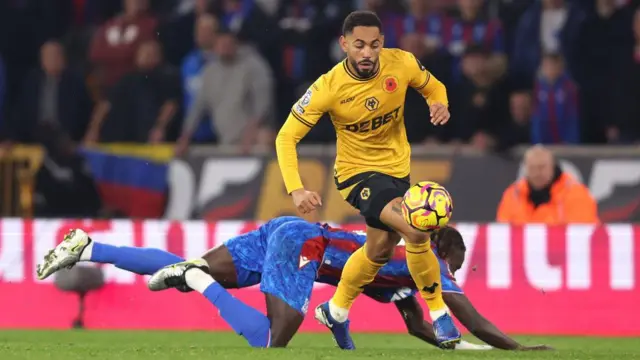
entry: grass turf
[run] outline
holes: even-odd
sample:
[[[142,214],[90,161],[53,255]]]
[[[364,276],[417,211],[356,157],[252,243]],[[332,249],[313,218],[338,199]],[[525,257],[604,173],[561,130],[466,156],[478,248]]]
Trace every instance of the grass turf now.
[[[544,343],[557,348],[552,352],[506,352],[497,350],[487,351],[441,351],[407,335],[393,334],[359,334],[353,335],[359,350],[347,352],[336,349],[329,334],[298,334],[287,349],[250,349],[242,338],[231,333],[219,332],[93,331],[0,331],[0,360],[15,360],[29,359],[46,360],[73,360],[128,359],[133,360],[222,359],[257,360],[276,359],[280,360],[333,359],[338,360],[379,358],[387,360],[400,359],[542,359],[564,360],[575,359],[640,359],[640,339],[636,338],[528,337],[518,337],[521,342],[528,345]]]

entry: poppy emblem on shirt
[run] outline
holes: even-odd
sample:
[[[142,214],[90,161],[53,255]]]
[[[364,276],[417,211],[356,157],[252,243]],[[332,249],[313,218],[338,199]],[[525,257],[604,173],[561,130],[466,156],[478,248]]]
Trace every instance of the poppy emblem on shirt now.
[[[383,83],[383,90],[388,93],[392,93],[396,91],[398,87],[398,80],[393,76],[388,76],[384,78]]]

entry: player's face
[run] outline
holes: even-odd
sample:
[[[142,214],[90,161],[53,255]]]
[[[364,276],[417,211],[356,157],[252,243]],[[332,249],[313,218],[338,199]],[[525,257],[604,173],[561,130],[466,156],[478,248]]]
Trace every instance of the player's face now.
[[[380,52],[383,47],[384,37],[377,27],[371,27],[359,26],[354,28],[353,32],[340,38],[341,47],[347,55],[348,62],[355,71],[359,77],[366,78],[373,74],[377,69],[379,65],[378,61]]]

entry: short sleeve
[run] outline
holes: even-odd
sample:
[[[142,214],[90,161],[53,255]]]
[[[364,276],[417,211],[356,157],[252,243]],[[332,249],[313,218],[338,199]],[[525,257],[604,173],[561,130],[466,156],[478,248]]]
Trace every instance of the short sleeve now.
[[[291,112],[293,117],[308,127],[313,127],[322,116],[322,115],[330,110],[332,96],[327,82],[326,75],[323,75],[310,86],[304,94],[293,106]]]
[[[450,271],[448,266],[444,260],[440,260],[440,268],[442,287],[443,292],[456,293],[465,294],[461,287],[457,284],[456,279]]]

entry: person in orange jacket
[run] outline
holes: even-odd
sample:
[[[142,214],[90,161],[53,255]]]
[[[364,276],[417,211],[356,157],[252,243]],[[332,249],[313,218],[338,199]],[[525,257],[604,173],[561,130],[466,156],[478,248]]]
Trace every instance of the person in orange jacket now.
[[[525,176],[507,188],[503,195],[497,211],[497,222],[514,224],[541,223],[549,225],[557,225],[573,223],[598,223],[597,203],[586,187],[568,173],[563,172],[557,164],[551,152],[543,146],[537,145],[530,148],[525,154],[524,160],[525,166]]]

